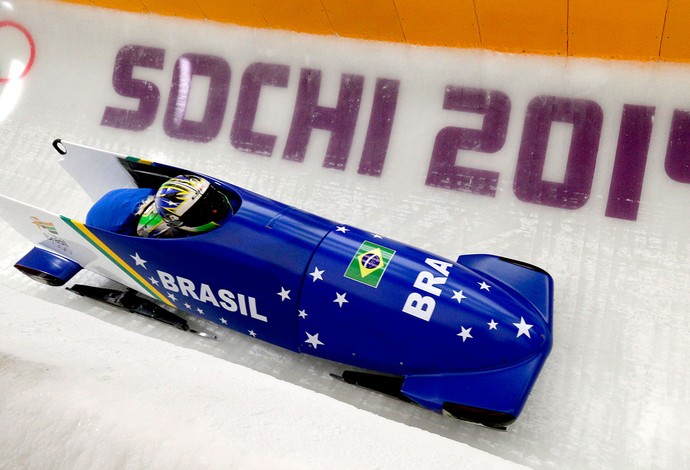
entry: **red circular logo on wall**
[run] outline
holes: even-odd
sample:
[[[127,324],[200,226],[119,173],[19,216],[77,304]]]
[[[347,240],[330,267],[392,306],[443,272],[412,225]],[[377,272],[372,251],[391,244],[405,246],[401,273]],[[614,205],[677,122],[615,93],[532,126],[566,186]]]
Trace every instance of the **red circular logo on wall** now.
[[[13,79],[20,79],[27,75],[33,64],[35,57],[35,44],[31,35],[27,29],[21,24],[11,21],[0,21],[0,41],[3,45],[3,50],[0,54],[0,83],[6,83]],[[21,61],[23,68],[18,71],[12,69],[15,61]],[[28,45],[28,60],[26,54],[27,43]]]

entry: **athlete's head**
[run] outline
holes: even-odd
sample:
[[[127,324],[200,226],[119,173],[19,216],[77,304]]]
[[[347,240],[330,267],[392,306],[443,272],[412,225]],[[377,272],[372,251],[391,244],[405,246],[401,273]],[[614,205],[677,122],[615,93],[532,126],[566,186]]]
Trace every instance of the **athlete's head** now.
[[[155,196],[155,207],[156,211],[167,225],[182,230],[194,233],[201,233],[209,231],[219,226],[219,222],[232,212],[232,208],[226,196],[212,185],[209,181],[202,177],[194,175],[181,175],[170,179],[161,185]]]

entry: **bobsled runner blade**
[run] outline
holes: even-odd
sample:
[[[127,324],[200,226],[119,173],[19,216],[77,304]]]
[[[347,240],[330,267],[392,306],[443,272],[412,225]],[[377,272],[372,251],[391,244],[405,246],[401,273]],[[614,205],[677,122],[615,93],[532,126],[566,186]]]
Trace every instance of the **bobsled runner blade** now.
[[[450,402],[445,402],[442,409],[442,415],[458,419],[474,424],[490,428],[496,430],[507,431],[507,426],[513,423],[516,418],[510,414],[463,405]]]
[[[405,378],[401,376],[391,376],[357,371],[345,370],[341,376],[334,374],[329,374],[335,378],[341,380],[349,384],[359,386],[388,395],[409,403],[411,400],[400,391]]]
[[[399,376],[383,375],[369,372],[346,370],[341,375],[329,374],[334,378],[353,385],[363,387],[398,399],[404,402],[415,404],[413,400],[402,392],[405,376]],[[515,417],[507,413],[485,409],[449,402],[444,402],[440,412],[445,416],[451,417],[477,425],[503,431],[507,430],[507,426],[514,421]]]
[[[192,333],[206,338],[217,339],[217,336],[209,332],[196,330],[191,328],[186,320],[158,305],[152,301],[141,297],[133,290],[129,289],[124,291],[80,284],[76,284],[68,289],[72,292],[85,297],[100,301],[127,311],[136,314],[162,322],[178,329]]]
[[[444,414],[497,429],[503,429],[514,422],[523,407],[531,389],[546,358],[547,350],[522,362],[499,369],[442,374],[416,375],[406,376],[401,391],[418,404]]]

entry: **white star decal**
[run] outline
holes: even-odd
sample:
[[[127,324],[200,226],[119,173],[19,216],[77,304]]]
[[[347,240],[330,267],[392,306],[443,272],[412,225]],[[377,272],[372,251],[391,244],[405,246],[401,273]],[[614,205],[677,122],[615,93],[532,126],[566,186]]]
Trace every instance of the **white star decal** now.
[[[491,286],[486,283],[486,282],[483,281],[478,283],[480,287],[480,290],[483,290],[490,291]]]
[[[454,294],[452,297],[452,299],[457,300],[458,303],[461,303],[463,299],[468,298],[463,294],[463,290],[457,291],[453,290]]]
[[[157,286],[159,285],[159,281],[155,278],[152,275],[149,279],[149,280],[153,286]]]
[[[191,305],[188,303],[184,303],[184,307],[187,309],[191,309]]]
[[[226,319],[222,317],[219,319],[223,325],[227,325],[228,323]]]
[[[346,227],[344,226],[337,226],[336,232],[346,233],[350,230]]]
[[[318,266],[317,268],[316,266],[313,272],[309,274],[313,278],[313,282],[315,282],[318,280],[323,280],[322,274],[326,271],[324,270],[319,270]]]
[[[291,291],[290,290],[286,290],[285,288],[281,286],[281,292],[277,293],[281,298],[281,302],[287,300],[291,300],[289,295]]]
[[[341,294],[336,292],[336,299],[332,302],[338,303],[341,309],[344,303],[349,303],[349,302],[346,298],[346,293]]]
[[[168,293],[167,297],[174,302],[178,301],[177,300],[177,299],[173,293]]]
[[[496,322],[492,319],[491,322],[487,323],[489,327],[489,330],[497,330],[498,323]]]
[[[141,266],[145,269],[147,269],[146,265],[147,261],[141,258],[137,252],[135,255],[130,255],[130,256],[134,261],[136,266]]]
[[[308,337],[308,339],[304,342],[309,344],[315,349],[317,349],[319,345],[325,345],[324,343],[320,341],[318,337],[319,333],[314,334],[316,335],[312,335],[307,332],[305,332]]]
[[[517,328],[518,330],[516,338],[518,338],[524,334],[525,335],[529,338],[531,338],[529,330],[534,326],[526,323],[523,317],[521,317],[521,319],[519,323],[513,323]]]
[[[384,238],[380,235],[375,233],[372,233],[373,238],[378,239],[382,239]]]
[[[204,313],[203,309],[199,308],[196,309],[197,311],[200,315],[204,315]]]
[[[257,335],[253,330],[249,330],[248,333],[251,336],[255,338],[257,337]]]
[[[461,326],[461,332],[456,335],[462,337],[463,341],[463,343],[469,338],[473,338],[470,333],[472,328],[472,327],[466,329],[466,328]]]
[[[298,311],[298,317],[303,318],[301,319],[306,319],[308,315],[306,312],[307,311],[303,309]]]

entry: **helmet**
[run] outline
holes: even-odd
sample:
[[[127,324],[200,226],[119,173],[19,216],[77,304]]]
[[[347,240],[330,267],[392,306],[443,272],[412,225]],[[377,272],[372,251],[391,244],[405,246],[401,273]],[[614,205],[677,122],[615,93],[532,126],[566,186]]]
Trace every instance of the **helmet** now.
[[[181,175],[170,179],[161,185],[156,194],[154,203],[156,212],[168,226],[189,232],[200,233],[209,231],[219,226],[218,222],[233,212],[232,208],[226,196],[212,185],[207,179],[194,175]]]

